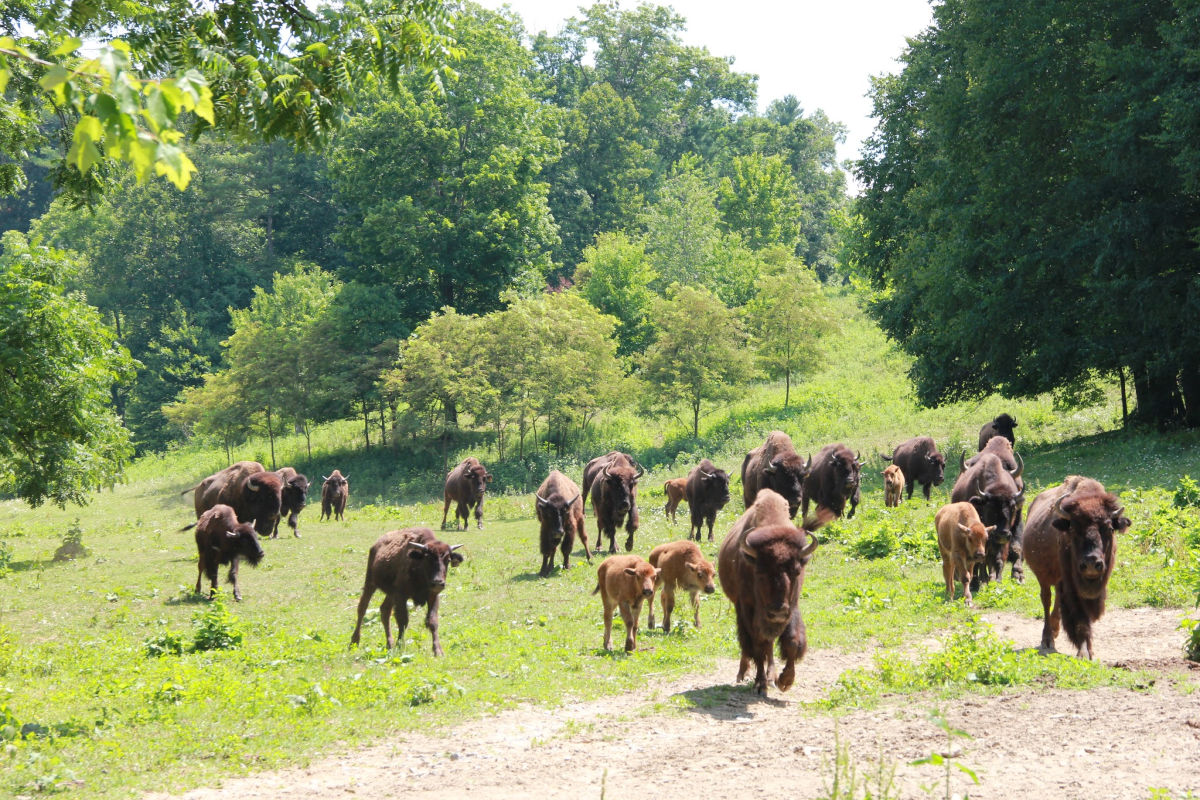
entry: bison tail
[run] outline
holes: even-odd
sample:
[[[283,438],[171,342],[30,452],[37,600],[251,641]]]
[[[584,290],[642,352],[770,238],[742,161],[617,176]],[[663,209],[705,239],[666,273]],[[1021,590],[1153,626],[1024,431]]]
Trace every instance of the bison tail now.
[[[879,456],[882,460],[890,462],[893,460],[893,457],[889,455],[879,454]]]
[[[599,582],[598,582],[596,587],[592,590],[591,594],[594,595],[599,593],[601,587]]]
[[[202,484],[197,484],[178,493],[181,495],[186,494],[186,493],[195,491]]]
[[[198,523],[198,521],[190,524],[180,529],[179,528],[179,532],[184,532],[189,530],[195,527]]]

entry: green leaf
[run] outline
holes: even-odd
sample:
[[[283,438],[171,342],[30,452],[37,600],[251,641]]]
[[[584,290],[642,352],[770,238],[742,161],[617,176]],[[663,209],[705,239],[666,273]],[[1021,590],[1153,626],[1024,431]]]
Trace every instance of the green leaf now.
[[[11,72],[7,67],[2,65],[4,61],[0,61],[0,95],[4,92],[11,76]]]
[[[92,165],[100,159],[101,155],[95,144],[103,138],[103,126],[98,118],[84,115],[76,124],[73,137],[73,145],[67,156],[68,163],[77,167],[81,173],[86,174]]]
[[[57,56],[68,55],[76,51],[82,44],[82,40],[75,37],[67,37],[52,51],[52,55]]]
[[[165,143],[159,143],[157,150],[157,157],[155,163],[155,172],[166,177],[180,190],[185,189],[190,181],[191,177],[196,171],[196,167],[189,157],[177,146]]]
[[[952,762],[953,766],[970,777],[974,783],[978,784],[979,780],[975,772],[967,766],[957,762]]]
[[[39,80],[39,84],[44,90],[51,91],[70,80],[71,72],[64,67],[56,64],[47,70],[46,74]]]

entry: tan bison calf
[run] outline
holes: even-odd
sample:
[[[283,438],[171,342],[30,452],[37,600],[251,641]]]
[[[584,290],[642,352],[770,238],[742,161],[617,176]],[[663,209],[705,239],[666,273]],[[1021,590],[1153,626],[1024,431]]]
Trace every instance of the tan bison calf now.
[[[693,542],[684,540],[659,545],[651,551],[648,558],[650,565],[660,570],[657,585],[662,591],[661,601],[663,612],[663,632],[670,633],[671,617],[675,602],[675,592],[677,587],[688,591],[694,613],[695,628],[700,628],[698,594],[701,590],[710,595],[715,591],[714,577],[715,567],[704,558],[699,547]],[[652,630],[655,626],[654,609],[654,598],[650,597],[648,626]]]
[[[604,608],[605,633],[603,647],[611,651],[611,632],[614,607],[619,608],[626,630],[625,651],[636,651],[636,637],[643,600],[653,598],[656,579],[661,571],[637,555],[615,555],[603,560],[598,569],[598,584],[591,594],[600,593]]]
[[[668,516],[673,524],[676,522],[676,513],[678,506],[685,498],[687,477],[668,479],[664,484],[664,489],[666,496],[666,504],[664,510],[665,515]]]
[[[905,479],[901,468],[893,464],[883,470],[882,475],[884,479],[885,497],[885,507],[899,507],[905,486]]]
[[[986,557],[986,546],[989,535],[996,526],[985,527],[981,521],[977,509],[970,502],[958,502],[945,505],[934,516],[946,587],[947,600],[953,601],[955,597],[954,580],[962,580],[965,602],[970,607],[973,603],[970,584],[975,565],[983,563]]]

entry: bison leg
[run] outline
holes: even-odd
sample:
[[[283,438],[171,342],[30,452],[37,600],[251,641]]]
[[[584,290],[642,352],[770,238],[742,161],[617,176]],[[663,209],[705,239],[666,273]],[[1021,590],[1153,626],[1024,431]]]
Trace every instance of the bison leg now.
[[[444,655],[439,636],[439,619],[440,593],[434,595],[429,599],[426,617],[425,624],[431,635],[433,654],[436,658]]]
[[[963,587],[964,602],[967,607],[973,607],[973,596],[970,587],[970,570],[965,561],[958,570]]]
[[[238,568],[240,561],[239,557],[234,556],[231,562],[227,577],[228,582],[232,583],[234,594],[235,601],[241,601],[242,599],[238,582]]]
[[[795,677],[795,663],[803,659],[807,646],[805,626],[799,609],[795,609],[789,622],[779,640],[779,649],[781,658],[786,662],[783,672],[779,675],[776,684],[781,691],[786,691],[793,685]]]
[[[606,651],[611,650],[611,633],[613,617],[613,606],[607,594],[602,592],[602,600],[604,608],[604,619],[605,629],[603,646]]]
[[[289,517],[287,525],[292,529],[295,538],[301,538],[298,529],[298,513],[292,513]]]
[[[1059,632],[1059,607],[1055,596],[1052,610],[1051,599],[1052,586],[1043,584],[1040,588],[1040,598],[1043,606],[1044,618],[1043,630],[1040,645],[1040,649],[1048,651],[1055,651],[1054,642]]]
[[[409,622],[409,618],[407,604],[407,600],[403,598],[398,598],[394,601],[392,610],[398,627],[396,640],[403,646],[403,639]]]
[[[943,558],[942,567],[944,580],[946,588],[946,598],[947,602],[953,602],[955,595],[955,591],[954,587],[956,570],[953,562],[948,556]]]
[[[544,553],[541,567],[539,572],[539,576],[544,578],[549,576],[553,570],[554,552],[552,548],[548,554]]]
[[[475,507],[474,512],[477,524],[477,529],[482,530],[484,526],[482,522],[484,505],[484,499],[481,495]],[[466,526],[464,525],[464,531]]]
[[[923,485],[923,494],[928,504],[931,498],[931,493],[932,483],[927,483]],[[910,490],[909,498],[911,499],[911,488]]]
[[[359,644],[362,622],[375,590],[371,584],[367,583],[363,588],[358,605],[356,624],[350,642],[351,646]]]
[[[673,611],[675,603],[675,584],[672,582],[663,586],[662,597],[661,601],[663,614],[663,632],[669,634],[671,626],[671,615]]]
[[[636,635],[638,623],[638,615],[640,615],[640,600],[633,603],[626,601],[622,601],[619,605],[621,616],[626,629],[626,635],[624,648],[627,653],[636,650]]]
[[[741,653],[737,678],[737,682],[741,683],[745,678],[751,662],[751,655],[754,649],[754,642],[750,633],[752,629],[749,614],[744,612],[740,607],[735,606],[738,639]]]
[[[574,537],[569,533],[565,533],[560,548],[563,560],[563,570],[569,570],[569,561],[574,542]],[[553,552],[551,557],[553,560]]]
[[[280,518],[276,517],[272,528],[272,532],[269,538],[274,539],[278,538],[278,529]]]
[[[449,508],[452,501],[448,494],[444,498],[444,502],[443,519],[441,525],[443,531],[446,527],[447,517]],[[456,528],[457,526],[457,511],[456,509]]]

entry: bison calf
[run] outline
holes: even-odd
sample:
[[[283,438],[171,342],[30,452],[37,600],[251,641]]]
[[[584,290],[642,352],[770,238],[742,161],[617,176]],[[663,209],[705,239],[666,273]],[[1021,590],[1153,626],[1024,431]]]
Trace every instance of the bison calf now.
[[[664,508],[664,514],[670,518],[673,525],[676,521],[676,513],[678,506],[685,498],[687,477],[668,479],[664,484],[664,489],[666,496],[666,504]]]
[[[348,476],[344,476],[336,468],[332,474],[323,478],[321,497],[322,507],[320,520],[331,518],[342,521],[349,491]]]
[[[369,603],[376,590],[386,595],[379,609],[388,650],[396,645],[390,627],[390,616],[394,613],[398,629],[397,635],[402,641],[408,622],[407,601],[411,600],[416,608],[427,604],[426,625],[431,634],[433,654],[440,657],[444,654],[439,637],[439,612],[440,594],[444,588],[449,566],[462,563],[464,557],[455,551],[463,545],[450,546],[438,540],[432,531],[426,528],[411,528],[384,533],[370,549],[365,580],[358,606],[356,625],[350,641],[351,646],[359,643],[362,622]]]
[[[603,649],[611,650],[611,633],[614,608],[619,608],[626,630],[625,651],[636,651],[636,636],[643,601],[653,597],[656,579],[661,571],[637,555],[615,555],[603,560],[598,569],[598,583],[592,594],[600,593],[604,609],[605,632]]]
[[[688,539],[659,545],[650,552],[648,559],[650,565],[660,570],[657,585],[662,591],[661,601],[663,613],[663,631],[669,634],[671,626],[671,615],[674,607],[676,587],[688,591],[694,613],[695,628],[700,629],[698,593],[702,591],[711,595],[715,590],[714,579],[715,571],[714,566],[704,558],[698,545]],[[649,604],[648,628],[654,629],[655,625],[653,596]]]
[[[214,595],[217,587],[219,566],[229,564],[227,580],[233,587],[234,597],[238,602],[242,599],[238,582],[238,564],[243,557],[253,566],[257,566],[264,556],[253,522],[239,523],[232,507],[224,504],[217,504],[201,514],[197,522],[187,526],[183,530],[195,527],[195,537],[198,553],[198,574],[195,591],[198,595],[201,591],[201,580],[206,575],[210,583],[210,600]]]
[[[962,580],[965,601],[968,606],[973,605],[970,583],[976,564],[983,563],[986,557],[986,546],[989,535],[996,527],[984,527],[975,508],[970,502],[958,502],[945,505],[935,514],[935,523],[946,588],[947,600],[953,601],[955,597],[954,580]]]
[[[905,486],[905,478],[900,467],[893,464],[883,470],[882,475],[884,479],[885,497],[885,507],[899,507]]]

